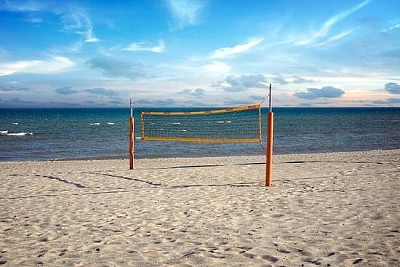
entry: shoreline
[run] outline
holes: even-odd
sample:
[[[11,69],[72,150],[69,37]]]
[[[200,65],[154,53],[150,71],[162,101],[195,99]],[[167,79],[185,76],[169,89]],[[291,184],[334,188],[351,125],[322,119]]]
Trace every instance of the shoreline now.
[[[137,159],[135,170],[129,170],[129,159],[53,161],[0,162],[0,261],[4,266],[69,265],[90,266],[107,265],[130,266],[299,266],[348,266],[395,266],[400,264],[400,195],[400,149],[371,151],[275,155],[272,187],[264,187],[265,171],[264,156],[250,156]]]
[[[1,160],[0,158],[0,163],[4,163],[21,162],[19,163],[28,162],[47,162],[45,161],[53,162],[76,161],[91,161],[114,160],[129,160],[128,152],[126,156],[104,157],[96,157],[74,158],[63,158],[49,159],[27,160]],[[318,154],[322,155],[327,154],[352,153],[374,152],[387,151],[393,151],[400,150],[400,148],[392,148],[390,149],[378,149],[362,150],[340,151],[315,152],[303,153],[297,153],[273,154],[273,157],[289,156],[306,155],[314,155]],[[237,155],[215,156],[193,156],[171,157],[139,157],[134,160],[143,160],[166,159],[183,159],[187,158],[191,159],[202,158],[219,158],[242,157],[263,157],[266,155],[261,154],[257,155]]]

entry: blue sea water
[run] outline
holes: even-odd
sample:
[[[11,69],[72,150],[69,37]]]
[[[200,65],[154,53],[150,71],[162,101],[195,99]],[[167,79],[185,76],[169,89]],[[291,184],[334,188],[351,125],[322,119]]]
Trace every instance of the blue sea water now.
[[[0,161],[6,161],[105,158],[128,158],[129,133],[128,120],[130,113],[129,109],[110,108],[86,109],[74,109],[0,109]],[[354,151],[364,151],[376,149],[391,149],[400,148],[400,108],[274,108],[274,154],[308,153],[321,152]],[[209,144],[205,143],[199,144],[175,142],[145,142],[136,138],[135,143],[135,157],[140,158],[170,157],[230,156],[237,155],[263,155],[263,148],[258,144]],[[134,112],[135,122],[135,136],[140,136],[140,118],[139,111],[148,109],[139,109]],[[185,111],[189,109],[168,108],[156,110]],[[263,110],[263,121],[266,121],[267,110]],[[229,112],[225,120],[231,120]]]

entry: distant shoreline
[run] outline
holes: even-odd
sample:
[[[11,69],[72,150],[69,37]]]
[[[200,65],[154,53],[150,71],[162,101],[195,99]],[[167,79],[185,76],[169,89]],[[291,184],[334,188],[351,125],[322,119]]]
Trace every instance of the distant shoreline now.
[[[124,160],[129,160],[128,152],[126,157],[98,157],[76,158],[71,158],[49,159],[27,160],[1,160],[0,158],[0,163],[27,162],[57,162],[80,161],[102,161],[115,160],[119,161]],[[302,156],[300,155],[311,156],[333,154],[362,153],[372,153],[385,151],[389,152],[392,151],[396,151],[400,150],[400,148],[394,148],[390,149],[375,149],[367,150],[345,151],[337,151],[321,152],[299,153],[274,154],[273,157],[288,156]],[[263,153],[258,155],[232,155],[220,156],[216,155],[200,156],[188,156],[166,157],[136,157],[135,160],[152,160],[175,159],[197,159],[218,158],[247,157],[264,157]]]

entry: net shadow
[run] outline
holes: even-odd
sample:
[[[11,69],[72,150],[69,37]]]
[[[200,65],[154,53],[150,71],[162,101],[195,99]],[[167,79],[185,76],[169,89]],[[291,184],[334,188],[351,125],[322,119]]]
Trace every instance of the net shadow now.
[[[173,166],[169,167],[153,168],[156,169],[178,169],[195,168],[200,168],[217,167],[222,167],[227,165],[217,164],[203,164],[201,165],[189,165]]]
[[[93,174],[106,176],[116,178],[132,181],[137,182],[144,183],[153,186],[159,186],[162,184],[158,183],[155,183],[151,181],[139,179],[137,178],[128,177],[119,175],[115,175],[103,173],[92,172],[88,172],[88,173]]]
[[[216,167],[235,166],[239,166],[258,165],[265,165],[265,162],[253,162],[251,163],[247,163],[229,164],[210,164],[188,165],[172,166],[168,167],[164,167],[148,168],[151,169],[177,169],[196,168],[205,168]]]
[[[255,183],[237,183],[219,184],[194,184],[184,185],[180,185],[170,186],[166,188],[168,189],[187,188],[198,187],[253,187],[258,186],[258,183],[254,182]]]
[[[53,176],[41,175],[34,175],[36,176],[58,181],[63,183],[73,185],[78,188],[83,189],[81,188],[86,188],[86,186],[82,185],[82,184],[69,181],[63,178]]]

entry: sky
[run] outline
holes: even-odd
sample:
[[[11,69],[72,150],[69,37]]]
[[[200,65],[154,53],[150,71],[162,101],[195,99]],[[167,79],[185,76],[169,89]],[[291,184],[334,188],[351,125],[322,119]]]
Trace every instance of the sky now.
[[[0,108],[21,107],[127,107],[131,98],[136,107],[226,107],[259,103],[267,96],[269,84],[272,84],[273,105],[281,107],[400,107],[400,0],[310,0],[304,1],[282,0],[69,0],[0,0]]]

